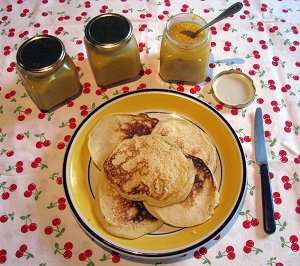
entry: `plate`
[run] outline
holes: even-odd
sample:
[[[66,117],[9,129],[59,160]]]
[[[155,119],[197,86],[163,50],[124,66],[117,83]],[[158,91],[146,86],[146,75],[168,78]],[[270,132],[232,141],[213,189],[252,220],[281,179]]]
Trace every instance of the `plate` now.
[[[238,216],[243,204],[245,196],[247,179],[246,174],[246,163],[243,149],[235,132],[222,115],[209,105],[191,96],[175,91],[160,89],[146,89],[148,90],[130,92],[116,97],[101,105],[88,115],[78,127],[74,133],[67,148],[63,165],[63,184],[67,200],[78,224],[89,237],[99,245],[129,256],[149,259],[154,258],[166,258],[182,256],[203,246],[208,248],[215,244],[218,240],[222,236],[231,228]],[[217,149],[219,158],[217,171],[215,175],[219,186],[220,204],[215,210],[215,214],[204,224],[188,228],[174,228],[170,226],[164,226],[156,232],[134,240],[128,240],[112,236],[105,231],[94,215],[93,208],[95,181],[97,177],[97,169],[91,161],[87,145],[88,134],[101,118],[109,114],[118,113],[136,113],[145,112],[152,116],[177,115],[194,123],[208,134],[212,139]]]

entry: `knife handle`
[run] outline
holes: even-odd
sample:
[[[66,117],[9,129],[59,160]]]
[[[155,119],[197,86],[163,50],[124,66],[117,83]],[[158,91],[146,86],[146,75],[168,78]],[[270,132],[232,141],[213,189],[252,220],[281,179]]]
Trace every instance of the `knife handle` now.
[[[260,167],[261,174],[262,194],[263,215],[264,225],[264,229],[266,233],[270,235],[274,233],[276,229],[276,225],[274,215],[274,211],[273,200],[272,191],[270,183],[269,170],[267,165],[263,163]]]

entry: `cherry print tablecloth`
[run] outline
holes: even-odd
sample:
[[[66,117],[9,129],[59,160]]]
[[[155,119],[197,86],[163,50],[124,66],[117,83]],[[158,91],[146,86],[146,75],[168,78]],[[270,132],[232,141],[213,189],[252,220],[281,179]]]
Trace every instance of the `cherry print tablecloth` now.
[[[183,257],[166,261],[158,259],[149,264],[188,265],[299,265],[300,211],[300,140],[299,136],[300,116],[300,45],[300,2],[296,0],[269,1],[245,0],[243,9],[236,15],[211,27],[212,34],[211,55],[209,70],[205,81],[195,86],[178,83],[165,83],[159,77],[159,52],[162,33],[168,18],[180,12],[199,14],[209,21],[235,1],[229,0],[192,0],[186,1],[164,0],[100,0],[96,1],[72,0],[4,0],[0,3],[1,53],[0,78],[0,265],[134,265],[148,263],[143,260],[131,260],[124,256],[99,247],[84,234],[76,222],[67,204],[62,184],[62,163],[69,139],[80,122],[96,107],[119,94],[150,88],[160,88],[179,91],[209,103],[229,121],[239,137],[247,158],[248,181],[245,203],[232,230],[210,249],[204,247]],[[43,114],[36,107],[26,93],[16,73],[16,51],[25,40],[37,34],[51,34],[60,38],[77,66],[83,86],[83,92],[80,97],[52,113]],[[121,13],[132,21],[135,35],[139,45],[143,71],[139,80],[109,89],[97,87],[90,70],[83,41],[83,30],[88,21],[96,15],[110,12]],[[263,230],[259,168],[255,161],[253,122],[256,107],[262,107],[264,113],[265,131],[276,222],[276,233],[270,236],[266,235]],[[237,69],[251,76],[257,88],[254,104],[242,109],[229,109],[216,102],[212,96],[210,87],[212,77],[222,70]]]

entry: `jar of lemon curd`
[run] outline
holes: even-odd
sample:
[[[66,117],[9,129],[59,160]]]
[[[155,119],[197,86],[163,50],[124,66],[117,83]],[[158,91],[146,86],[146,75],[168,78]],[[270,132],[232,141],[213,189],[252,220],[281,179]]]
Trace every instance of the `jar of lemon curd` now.
[[[206,29],[199,33],[195,39],[181,33],[183,30],[188,30],[195,32],[207,23],[205,20],[199,16],[192,14],[187,14],[185,13],[176,15],[168,21],[163,34],[160,52],[160,75],[163,80],[170,82],[182,81],[188,83],[196,84],[202,82],[206,77],[208,68],[210,52],[211,34],[210,30]]]
[[[93,18],[87,25],[85,29],[85,36],[84,41],[90,65],[95,79],[98,86],[111,86],[115,83],[120,82],[124,82],[137,77],[141,71],[140,52],[135,38],[133,34],[133,28],[131,22],[125,17],[121,15],[112,13],[108,13]]]
[[[38,35],[27,40],[21,45],[17,52],[17,70],[23,85],[31,98],[39,109],[43,112],[51,112],[64,104],[74,99],[80,95],[82,91],[82,86],[79,80],[78,72],[74,63],[68,54],[66,53],[64,44],[56,37],[49,35]]]

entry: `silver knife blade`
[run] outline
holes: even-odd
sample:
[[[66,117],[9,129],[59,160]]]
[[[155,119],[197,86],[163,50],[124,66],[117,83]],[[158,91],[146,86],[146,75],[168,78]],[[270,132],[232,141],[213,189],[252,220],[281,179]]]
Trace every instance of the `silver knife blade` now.
[[[265,135],[263,121],[262,109],[261,108],[257,108],[255,114],[255,146],[256,160],[259,165],[265,164],[268,165],[266,148],[265,139]]]
[[[266,148],[263,121],[262,108],[257,108],[255,115],[255,146],[256,160],[260,167],[261,183],[262,197],[263,217],[264,227],[264,231],[268,234],[273,234],[276,230],[276,226],[274,214],[274,210],[272,192],[269,173]]]

